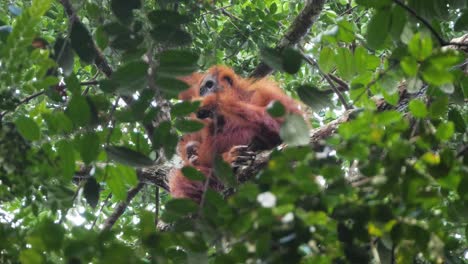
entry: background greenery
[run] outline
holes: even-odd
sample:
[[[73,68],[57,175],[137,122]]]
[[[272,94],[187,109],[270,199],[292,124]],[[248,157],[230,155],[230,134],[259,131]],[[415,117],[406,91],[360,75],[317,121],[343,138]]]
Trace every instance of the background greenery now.
[[[467,263],[468,209],[467,101],[468,90],[466,43],[450,47],[450,40],[468,32],[468,7],[465,0],[352,0],[305,1],[254,0],[250,1],[201,1],[78,0],[70,2],[66,0],[0,1],[0,263],[384,263]],[[282,135],[289,148],[273,151],[268,166],[245,183],[237,185],[234,179],[234,194],[228,197],[209,191],[202,206],[187,200],[174,200],[167,195],[161,174],[148,172],[165,166],[174,155],[178,136],[200,128],[184,118],[197,107],[176,101],[177,93],[187,87],[175,78],[216,64],[227,64],[244,76],[250,75],[262,60],[275,70],[274,76],[290,95],[310,106],[309,117],[312,128],[325,126],[351,108],[351,120],[340,125],[336,133],[307,144],[309,133],[299,119],[287,119],[288,132]],[[307,5],[315,5],[319,15],[310,30],[295,46],[277,49],[298,15]]]

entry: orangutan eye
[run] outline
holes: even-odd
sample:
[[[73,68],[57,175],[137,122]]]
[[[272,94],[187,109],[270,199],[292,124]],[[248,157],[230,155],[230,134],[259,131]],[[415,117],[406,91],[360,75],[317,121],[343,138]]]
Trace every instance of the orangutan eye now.
[[[233,85],[233,81],[231,77],[227,76],[223,77],[224,80],[229,83],[230,87],[231,86]]]
[[[214,86],[214,82],[212,80],[208,80],[205,84],[206,87],[210,89]]]

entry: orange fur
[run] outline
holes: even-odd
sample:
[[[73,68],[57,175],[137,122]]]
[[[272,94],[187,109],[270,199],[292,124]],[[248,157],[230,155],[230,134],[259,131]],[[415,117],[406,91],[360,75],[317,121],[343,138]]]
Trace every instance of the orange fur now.
[[[273,101],[278,101],[283,104],[288,114],[302,114],[298,102],[284,94],[275,82],[265,79],[256,80],[242,78],[236,75],[232,69],[224,66],[214,66],[204,74],[196,73],[181,79],[191,87],[179,94],[179,98],[183,100],[201,100],[200,110],[212,115],[202,118],[205,126],[201,131],[184,135],[178,145],[178,149],[185,166],[193,166],[210,179],[209,187],[219,191],[223,189],[223,185],[213,174],[213,161],[216,155],[221,155],[226,162],[232,163],[238,154],[232,149],[238,146],[256,144],[254,149],[266,149],[274,147],[280,143],[279,131],[283,118],[272,118],[266,111],[267,106]],[[174,197],[185,198],[190,198],[196,201],[200,201],[204,188],[204,183],[192,181],[183,176],[180,170],[174,170],[169,180],[170,191]],[[210,91],[203,95],[203,89]],[[194,114],[191,118],[196,118]]]

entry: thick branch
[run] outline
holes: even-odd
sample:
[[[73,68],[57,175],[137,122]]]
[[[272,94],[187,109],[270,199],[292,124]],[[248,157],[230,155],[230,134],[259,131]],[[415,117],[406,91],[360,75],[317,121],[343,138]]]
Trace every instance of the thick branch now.
[[[308,32],[319,16],[323,8],[324,4],[326,0],[308,0],[303,9],[295,19],[288,30],[284,37],[280,41],[276,48],[280,51],[286,47],[296,45]],[[252,73],[251,77],[257,78],[261,78],[267,76],[274,70],[266,64],[261,62]]]

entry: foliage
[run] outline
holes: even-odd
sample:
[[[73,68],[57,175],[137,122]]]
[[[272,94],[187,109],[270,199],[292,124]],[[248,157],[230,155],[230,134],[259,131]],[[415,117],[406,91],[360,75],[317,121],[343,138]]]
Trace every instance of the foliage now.
[[[69,1],[34,0],[30,1],[2,1],[0,7],[0,262],[5,263],[254,263],[463,263],[467,262],[468,224],[467,95],[466,53],[448,47],[449,40],[468,32],[468,7],[465,0],[328,0],[310,31],[298,45],[280,50],[275,48],[307,1],[189,1],[91,0]],[[309,126],[297,116],[287,116],[281,134],[288,147],[273,152],[266,168],[243,184],[238,184],[226,163],[216,162],[216,169],[235,190],[229,197],[208,190],[201,205],[185,199],[172,199],[160,188],[149,184],[131,201],[131,195],[148,166],[173,159],[179,135],[199,130],[202,124],[185,118],[199,107],[197,103],[178,102],[177,94],[188,86],[176,78],[216,64],[227,64],[246,77],[262,60],[277,71],[274,76],[290,95],[301,100],[315,112],[308,117],[312,128],[321,127],[341,115],[346,104],[358,108],[351,121],[341,124],[335,134],[312,146],[308,145]],[[121,204],[129,206],[111,230],[108,221]],[[189,179],[202,180],[204,176],[190,166],[182,170]],[[267,110],[272,116],[284,115],[284,107],[276,103]],[[155,227],[156,220],[170,224],[170,230],[162,231]],[[73,2],[74,15],[60,3]],[[113,73],[106,72],[106,61],[114,69]]]

